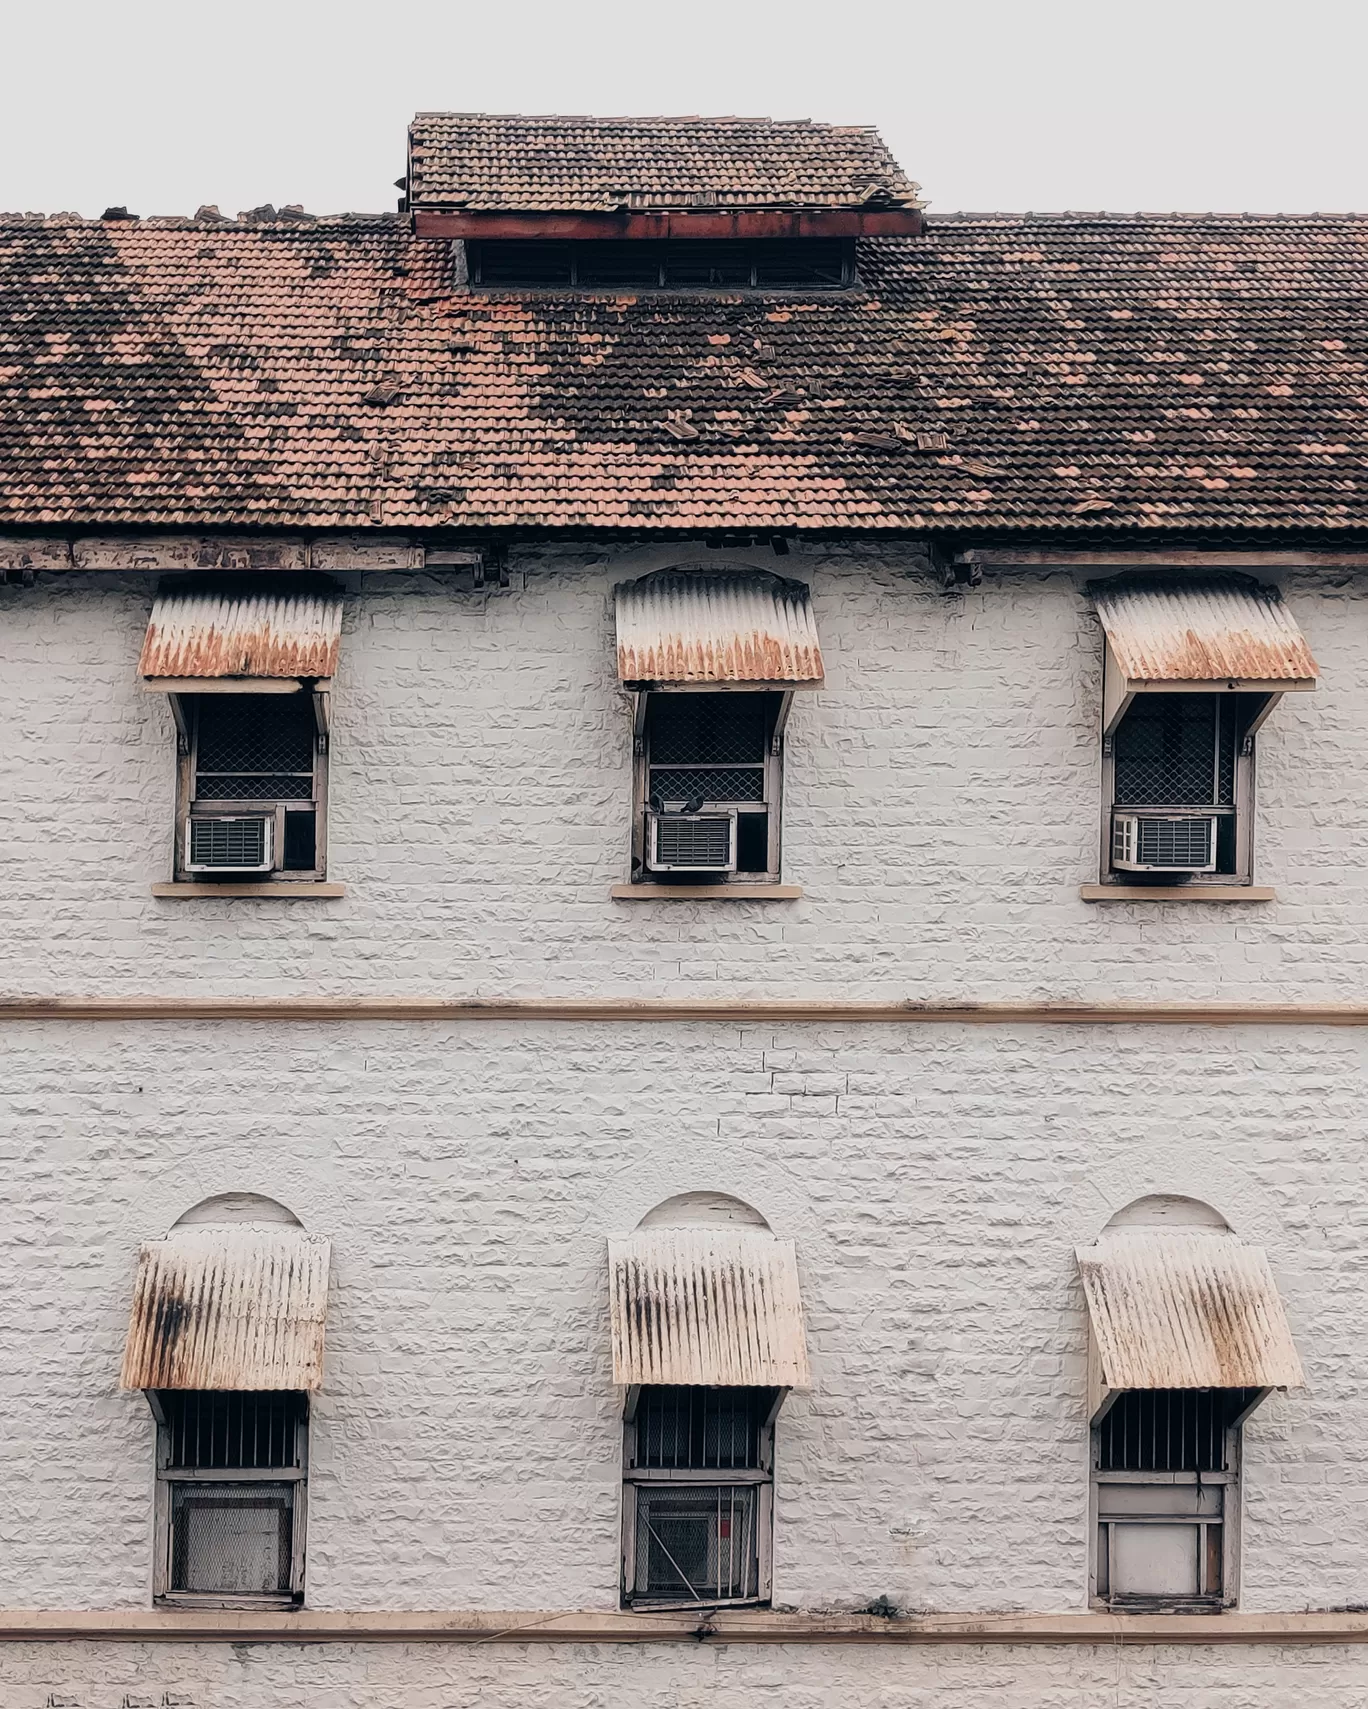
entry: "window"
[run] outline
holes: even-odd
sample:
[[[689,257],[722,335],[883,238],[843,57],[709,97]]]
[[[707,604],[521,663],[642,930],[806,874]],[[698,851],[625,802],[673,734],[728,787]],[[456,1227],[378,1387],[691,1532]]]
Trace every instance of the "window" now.
[[[1153,692],[1134,695],[1113,735],[1104,743],[1104,768],[1107,797],[1104,868],[1123,882],[1187,882],[1248,880],[1251,875],[1254,729],[1269,697],[1236,693]]]
[[[638,757],[634,872],[637,877],[660,882],[748,882],[778,879],[780,863],[781,726],[787,696],[779,692],[734,692],[652,691],[644,694],[644,719]]]
[[[153,1397],[158,1423],[158,1516],[157,1595],[166,1600],[292,1604],[302,1600],[307,1456],[307,1398],[303,1393],[160,1391]]]
[[[211,693],[176,696],[184,737],[176,876],[197,880],[287,877],[298,881],[325,877],[326,742],[316,702],[324,697],[300,690],[292,693]]]
[[[624,1604],[759,1602],[769,1597],[773,1469],[774,1419],[784,1390],[710,1387],[641,1387],[624,1427]]]
[[[1260,1389],[1129,1390],[1118,1395],[1093,1429],[1092,1474],[1096,1518],[1095,1601],[1114,1608],[1152,1610],[1216,1610],[1235,1601],[1239,1504],[1240,1425],[1264,1392]]]
[[[819,238],[796,240],[606,240],[560,241],[510,240],[473,243],[468,247],[471,282],[484,286],[604,289],[823,290],[851,285],[855,277],[855,254],[852,240]]]

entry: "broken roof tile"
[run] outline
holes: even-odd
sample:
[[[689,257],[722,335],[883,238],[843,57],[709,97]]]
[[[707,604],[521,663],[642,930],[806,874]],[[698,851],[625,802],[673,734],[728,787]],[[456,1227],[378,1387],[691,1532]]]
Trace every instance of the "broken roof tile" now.
[[[0,219],[0,525],[149,526],[760,528],[919,529],[973,514],[975,525],[1009,529],[1362,529],[1368,526],[1368,484],[1347,478],[1368,453],[1368,217],[982,215],[935,218],[922,236],[861,243],[861,285],[777,306],[766,295],[645,293],[622,299],[470,289],[457,276],[449,243],[415,237],[395,216],[297,223]],[[805,392],[816,406],[783,414],[786,399]],[[1201,408],[1179,376],[1201,373]],[[664,453],[675,484],[652,484]]]

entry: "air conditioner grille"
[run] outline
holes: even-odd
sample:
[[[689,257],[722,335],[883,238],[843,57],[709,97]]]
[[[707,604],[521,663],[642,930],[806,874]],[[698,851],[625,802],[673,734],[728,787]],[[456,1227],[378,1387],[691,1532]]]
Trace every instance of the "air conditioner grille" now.
[[[267,863],[267,820],[262,816],[191,818],[189,822],[189,865],[193,867],[215,867],[227,869],[259,869]]]
[[[1138,862],[1143,865],[1156,867],[1205,868],[1211,863],[1214,824],[1211,818],[1184,817],[1180,818],[1140,818],[1137,827]]]
[[[656,818],[656,863],[663,866],[710,868],[727,868],[731,861],[732,819],[728,816],[664,816]]]

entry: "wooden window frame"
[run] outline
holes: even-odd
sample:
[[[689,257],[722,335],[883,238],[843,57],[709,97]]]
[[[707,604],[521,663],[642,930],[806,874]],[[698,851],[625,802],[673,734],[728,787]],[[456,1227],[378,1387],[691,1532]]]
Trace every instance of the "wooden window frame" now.
[[[1239,1585],[1243,1435],[1243,1424],[1266,1391],[1260,1391],[1258,1398],[1225,1427],[1224,1454],[1227,1470],[1220,1472],[1137,1472],[1101,1471],[1100,1465],[1102,1413],[1094,1422],[1090,1432],[1089,1551],[1089,1606],[1109,1612],[1184,1614],[1225,1611],[1238,1607]],[[1194,1597],[1148,1597],[1114,1591],[1113,1557],[1107,1561],[1106,1592],[1099,1588],[1102,1577],[1103,1526],[1107,1527],[1107,1547],[1113,1547],[1113,1528],[1117,1523],[1191,1525],[1201,1532],[1198,1554],[1200,1592]],[[1130,1515],[1123,1522],[1100,1517],[1100,1490],[1107,1485],[1156,1489],[1179,1487],[1223,1489],[1220,1516]],[[1205,1534],[1212,1525],[1222,1526],[1222,1584],[1219,1593],[1206,1592],[1208,1554]]]
[[[1129,696],[1110,730],[1103,731],[1102,750],[1099,880],[1102,884],[1125,886],[1147,885],[1159,897],[1167,890],[1192,890],[1254,884],[1254,831],[1256,811],[1256,735],[1280,695],[1263,696],[1261,705],[1248,707],[1248,719],[1235,741],[1233,806],[1175,807],[1169,817],[1233,817],[1235,824],[1235,871],[1195,873],[1170,881],[1113,867],[1113,815],[1129,810],[1116,802],[1115,732],[1140,695]],[[1239,698],[1215,684],[1210,690],[1180,691],[1206,693],[1230,705],[1232,716],[1240,714]],[[1259,697],[1240,696],[1248,701]]]
[[[200,695],[177,692],[169,696],[177,733],[177,769],[173,865],[174,882],[199,885],[241,882],[243,874],[225,873],[223,879],[186,869],[186,827],[193,810],[218,813],[275,814],[275,848],[283,859],[286,812],[305,805],[301,802],[286,803],[270,798],[197,798],[195,792]],[[304,684],[297,692],[311,693],[314,717],[312,809],[315,820],[315,859],[312,869],[275,867],[271,872],[248,875],[254,885],[323,883],[327,876],[327,825],[330,730],[330,691],[327,683]]]
[[[646,814],[648,807],[650,766],[648,709],[650,695],[690,693],[742,693],[777,696],[778,704],[765,741],[763,802],[705,804],[704,810],[768,814],[766,871],[762,872],[737,872],[715,875],[703,873],[678,874],[679,882],[695,886],[723,887],[772,886],[781,881],[784,733],[792,701],[792,691],[780,691],[764,685],[656,685],[634,691],[633,783],[631,851],[631,883],[669,885],[672,875],[649,870],[646,863]]]
[[[237,1468],[170,1468],[170,1435],[166,1413],[158,1391],[144,1391],[156,1423],[156,1458],[154,1510],[153,1601],[161,1606],[195,1608],[296,1608],[304,1603],[310,1420],[309,1396],[304,1395],[296,1425],[295,1451],[297,1464],[293,1467]],[[172,1492],[175,1485],[212,1482],[241,1484],[254,1482],[295,1484],[291,1511],[290,1585],[288,1591],[261,1594],[184,1592],[172,1590]]]
[[[634,1468],[636,1445],[636,1420],[641,1391],[639,1386],[628,1389],[624,1405],[622,1530],[620,1599],[622,1607],[655,1609],[715,1607],[768,1606],[772,1597],[775,1438],[777,1417],[789,1390],[785,1388],[774,1389],[772,1403],[760,1430],[758,1468]],[[640,1488],[685,1488],[689,1486],[750,1485],[756,1488],[756,1595],[749,1597],[677,1601],[649,1596],[636,1589],[637,1496]]]

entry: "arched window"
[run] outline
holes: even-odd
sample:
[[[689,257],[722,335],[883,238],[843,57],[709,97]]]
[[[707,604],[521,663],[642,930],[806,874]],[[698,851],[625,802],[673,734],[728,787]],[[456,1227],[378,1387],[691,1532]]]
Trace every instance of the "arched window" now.
[[[1090,1320],[1091,1470],[1093,1526],[1092,1601],[1119,1610],[1180,1611],[1233,1606],[1238,1586],[1242,1423],[1272,1388],[1300,1385],[1301,1370],[1265,1253],[1239,1242],[1218,1210],[1191,1198],[1160,1194],[1135,1201],[1113,1215],[1094,1246],[1077,1251]]]
[[[184,1212],[165,1238],[141,1247],[121,1386],[144,1390],[157,1423],[154,1595],[164,1603],[296,1605],[303,1596],[310,1393],[320,1387],[330,1248],[326,1240],[307,1234],[293,1213],[275,1200],[252,1194],[221,1194]]]
[[[624,1512],[622,1590],[624,1605],[763,1602],[770,1596],[775,1423],[789,1388],[808,1386],[809,1377],[793,1242],[777,1239],[759,1212],[726,1194],[703,1192],[676,1196],[649,1212],[628,1239],[610,1242],[610,1282],[615,1378],[624,1388]]]

